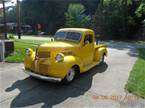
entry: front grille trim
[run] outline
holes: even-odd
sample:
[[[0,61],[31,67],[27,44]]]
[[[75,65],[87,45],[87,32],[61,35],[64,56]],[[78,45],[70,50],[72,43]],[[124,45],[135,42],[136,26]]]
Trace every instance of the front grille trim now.
[[[37,56],[40,58],[50,58],[51,56],[50,52],[37,52]]]

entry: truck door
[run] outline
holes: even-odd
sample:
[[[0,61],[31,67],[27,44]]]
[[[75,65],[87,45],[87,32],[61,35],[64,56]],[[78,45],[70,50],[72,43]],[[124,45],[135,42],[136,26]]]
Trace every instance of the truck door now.
[[[83,59],[82,57],[84,64],[84,66],[86,66],[92,63],[93,62],[94,50],[94,41],[93,43],[94,39],[93,41],[93,35],[89,34],[91,35],[86,35],[84,39],[84,44],[82,48],[82,52],[81,50],[83,57]]]

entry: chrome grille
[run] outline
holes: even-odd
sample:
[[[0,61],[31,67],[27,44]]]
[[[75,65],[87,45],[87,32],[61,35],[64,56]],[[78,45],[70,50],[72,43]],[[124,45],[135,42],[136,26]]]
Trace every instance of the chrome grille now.
[[[39,67],[39,73],[45,75],[49,74],[48,73],[48,71],[51,71],[49,69],[49,65],[45,64],[40,64]]]
[[[38,52],[38,57],[41,58],[50,58],[50,52]]]

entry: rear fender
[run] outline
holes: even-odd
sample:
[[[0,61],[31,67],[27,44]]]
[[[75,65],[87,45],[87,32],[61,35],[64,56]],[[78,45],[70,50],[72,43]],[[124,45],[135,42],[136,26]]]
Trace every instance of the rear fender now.
[[[99,61],[100,60],[102,55],[103,55],[107,56],[108,54],[106,47],[99,47],[101,48],[96,48],[95,51],[95,58],[94,56],[95,61]]]

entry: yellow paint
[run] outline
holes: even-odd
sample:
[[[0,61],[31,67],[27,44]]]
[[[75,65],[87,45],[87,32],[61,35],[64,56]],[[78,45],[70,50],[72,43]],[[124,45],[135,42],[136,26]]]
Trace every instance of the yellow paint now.
[[[80,73],[86,72],[88,70],[98,64],[102,55],[105,54],[107,57],[107,50],[105,45],[96,45],[94,31],[89,29],[79,28],[63,28],[65,29],[60,29],[56,32],[65,31],[71,31],[80,32],[82,35],[80,42],[61,41],[57,41],[45,43],[39,46],[37,50],[38,57],[41,52],[41,58],[34,59],[37,57],[35,57],[36,55],[34,51],[30,50],[32,52],[30,55],[26,55],[26,57],[24,63],[25,69],[28,70],[32,71],[39,74],[46,75],[58,78],[62,78],[63,79],[66,75],[70,68],[74,66],[74,65],[78,65],[80,69]],[[93,38],[92,43],[86,45],[84,44],[85,36],[88,35],[92,35]],[[64,58],[63,61],[59,62],[55,59],[57,54],[58,54],[60,53],[64,54]],[[48,58],[47,56],[48,53]],[[42,56],[45,55],[44,57]]]

